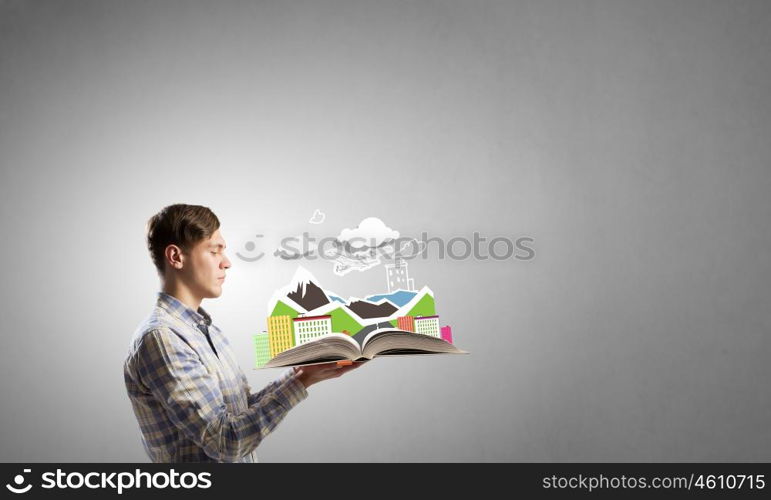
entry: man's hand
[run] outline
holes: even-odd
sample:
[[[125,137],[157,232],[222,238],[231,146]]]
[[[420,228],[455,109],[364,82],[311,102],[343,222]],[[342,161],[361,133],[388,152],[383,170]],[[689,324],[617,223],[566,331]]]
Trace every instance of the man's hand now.
[[[327,379],[336,378],[363,365],[366,361],[354,362],[350,365],[344,366],[338,366],[337,363],[326,363],[314,365],[309,365],[298,367],[293,367],[298,379],[302,382],[306,389],[313,384]]]

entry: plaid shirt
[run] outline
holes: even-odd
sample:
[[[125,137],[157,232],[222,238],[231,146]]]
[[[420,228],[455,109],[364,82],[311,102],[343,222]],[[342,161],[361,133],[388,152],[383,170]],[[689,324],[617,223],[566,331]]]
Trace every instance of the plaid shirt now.
[[[247,380],[237,363],[226,338],[202,308],[195,312],[170,295],[159,291],[155,309],[135,332],[124,366],[124,376],[128,394],[141,429],[144,448],[153,462],[257,462],[256,448],[294,406],[308,396],[305,388],[290,369],[258,393],[251,393]]]

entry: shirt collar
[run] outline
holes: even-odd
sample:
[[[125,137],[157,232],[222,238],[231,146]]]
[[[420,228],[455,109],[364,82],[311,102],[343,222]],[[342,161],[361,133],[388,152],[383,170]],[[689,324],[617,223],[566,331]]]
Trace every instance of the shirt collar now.
[[[196,312],[176,298],[169,294],[164,292],[157,292],[157,305],[161,307],[174,316],[195,327],[205,326],[208,327],[212,325],[212,320],[209,314],[200,306]]]

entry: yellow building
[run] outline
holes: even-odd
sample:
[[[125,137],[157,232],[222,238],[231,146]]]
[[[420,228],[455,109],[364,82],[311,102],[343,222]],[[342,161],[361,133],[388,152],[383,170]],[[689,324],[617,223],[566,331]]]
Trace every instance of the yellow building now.
[[[271,316],[267,318],[268,326],[268,332],[271,358],[284,351],[294,346],[293,323],[291,317],[287,315],[281,316]]]

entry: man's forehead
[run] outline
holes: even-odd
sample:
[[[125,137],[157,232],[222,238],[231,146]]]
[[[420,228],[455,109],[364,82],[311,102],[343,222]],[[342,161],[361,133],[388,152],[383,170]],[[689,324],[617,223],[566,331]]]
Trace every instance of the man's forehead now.
[[[209,247],[218,247],[225,248],[226,244],[224,239],[218,229],[209,239],[207,243]]]

